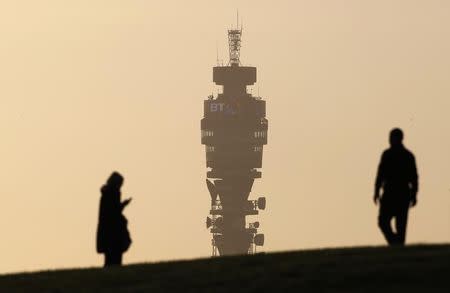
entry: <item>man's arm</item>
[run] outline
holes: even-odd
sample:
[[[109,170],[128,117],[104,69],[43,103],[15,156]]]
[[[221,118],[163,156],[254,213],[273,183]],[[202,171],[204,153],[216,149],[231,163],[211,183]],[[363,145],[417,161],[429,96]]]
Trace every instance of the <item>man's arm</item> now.
[[[379,200],[380,196],[380,189],[382,188],[384,181],[385,168],[385,164],[386,156],[384,152],[381,157],[380,162],[378,166],[377,174],[375,182],[375,188],[374,195],[373,199],[375,204],[377,204]]]
[[[411,177],[410,181],[411,193],[411,206],[415,206],[417,203],[418,183],[418,176],[416,164],[414,155],[411,155]]]

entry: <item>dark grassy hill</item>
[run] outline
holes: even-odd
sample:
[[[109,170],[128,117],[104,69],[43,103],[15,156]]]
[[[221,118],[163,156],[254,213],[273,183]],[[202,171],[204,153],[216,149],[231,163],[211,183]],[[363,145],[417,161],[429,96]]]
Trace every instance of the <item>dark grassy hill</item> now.
[[[378,292],[450,292],[450,245],[419,245],[415,246],[393,248],[385,247],[350,248],[314,250],[242,256],[148,264],[140,264],[110,269],[79,269],[8,275],[0,276],[0,292],[154,292]]]

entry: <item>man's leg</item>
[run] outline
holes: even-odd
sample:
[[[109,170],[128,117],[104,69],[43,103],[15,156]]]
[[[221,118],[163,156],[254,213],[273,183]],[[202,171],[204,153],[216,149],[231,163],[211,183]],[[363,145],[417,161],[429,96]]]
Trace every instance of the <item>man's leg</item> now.
[[[393,231],[391,225],[391,221],[393,217],[392,208],[389,204],[381,202],[380,207],[378,219],[378,225],[382,232],[385,238],[389,245],[391,245],[395,244],[397,236],[396,235]]]
[[[404,204],[398,209],[395,221],[396,223],[397,240],[397,244],[402,245],[406,244],[405,243],[406,235],[407,222],[409,206],[409,203],[405,203],[407,204]]]

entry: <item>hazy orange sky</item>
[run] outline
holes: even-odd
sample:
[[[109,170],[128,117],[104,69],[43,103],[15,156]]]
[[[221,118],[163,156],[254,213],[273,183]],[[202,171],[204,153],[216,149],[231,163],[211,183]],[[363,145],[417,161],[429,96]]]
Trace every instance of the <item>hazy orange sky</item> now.
[[[374,178],[380,154],[388,145],[388,131],[395,126],[405,130],[405,143],[416,155],[420,178],[419,204],[411,211],[407,239],[409,243],[450,241],[450,1],[441,0],[251,1],[106,1],[13,0],[0,2],[0,158],[1,206],[0,273],[28,270],[102,265],[102,257],[95,252],[95,235],[101,186],[111,171],[118,170],[125,175],[124,197],[131,196],[135,199],[125,211],[134,243],[125,257],[126,263],[210,256],[211,235],[203,224],[211,205],[206,185],[205,149],[200,143],[200,120],[203,115],[203,100],[218,88],[212,83],[212,67],[216,64],[216,47],[222,60],[228,61],[226,32],[235,22],[237,8],[244,21],[242,64],[258,66],[258,82],[252,89],[267,100],[267,116],[269,120],[269,145],[264,149],[263,178],[255,182],[251,198],[267,196],[267,209],[258,216],[267,241],[262,251],[273,251],[322,247],[385,244],[376,224],[377,209],[372,202]]]

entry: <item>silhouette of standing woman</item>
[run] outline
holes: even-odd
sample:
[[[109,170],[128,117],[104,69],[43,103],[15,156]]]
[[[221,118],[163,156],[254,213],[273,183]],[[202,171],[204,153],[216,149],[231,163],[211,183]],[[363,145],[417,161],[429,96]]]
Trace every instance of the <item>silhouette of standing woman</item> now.
[[[418,182],[418,177],[414,155],[403,146],[403,133],[401,129],[395,128],[390,133],[390,148],[384,151],[382,155],[378,170],[375,186],[374,202],[380,204],[378,224],[389,245],[404,245],[406,236],[406,232],[408,212],[409,208],[415,206],[417,202]],[[391,226],[392,219],[395,219],[395,223],[396,231],[394,232]],[[380,189],[383,188],[383,193],[380,198]]]
[[[122,264],[122,254],[129,248],[131,241],[127,226],[127,220],[122,213],[123,209],[130,203],[131,198],[121,202],[121,193],[120,189],[124,180],[123,176],[117,172],[113,172],[110,176],[106,183],[101,189],[101,195],[99,215],[99,220],[97,232],[97,253],[105,253],[105,267]]]

